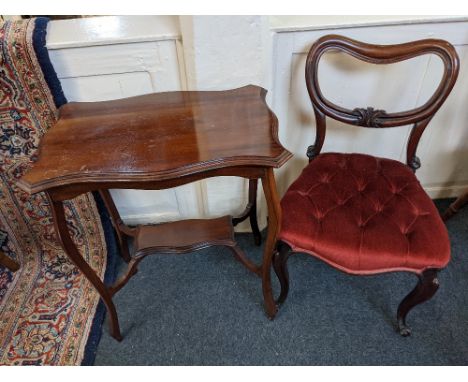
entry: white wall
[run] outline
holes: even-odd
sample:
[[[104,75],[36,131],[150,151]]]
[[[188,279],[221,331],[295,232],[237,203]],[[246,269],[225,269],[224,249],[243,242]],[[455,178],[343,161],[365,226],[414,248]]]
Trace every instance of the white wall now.
[[[305,148],[314,141],[314,117],[305,85],[304,74],[306,56],[312,42],[326,34],[342,34],[362,41],[379,44],[391,44],[427,38],[440,38],[450,41],[455,47],[461,59],[460,75],[452,93],[427,128],[421,140],[417,154],[421,158],[422,166],[417,172],[417,176],[426,190],[433,198],[455,196],[468,186],[468,95],[466,84],[468,72],[468,20],[456,20],[398,24],[393,20],[391,25],[349,25],[342,27],[335,26],[314,28],[280,29],[275,37],[275,55],[273,60],[274,82],[272,87],[273,107],[280,121],[280,141],[296,155],[279,172],[277,180],[282,193],[307,163]],[[323,94],[338,104],[350,108],[371,106],[391,112],[407,110],[423,104],[432,95],[442,76],[442,63],[436,56],[427,55],[392,65],[374,65],[361,62],[342,53],[327,53],[323,58],[319,72]],[[327,134],[323,151],[362,152],[405,161],[405,147],[409,133],[409,127],[386,129],[368,129],[350,126],[328,119]]]
[[[181,16],[180,22],[183,39],[184,58],[186,65],[186,74],[188,90],[221,90],[253,84],[268,88],[269,52],[270,42],[266,41],[269,29],[268,18],[259,16]],[[247,181],[241,178],[227,177],[209,179],[199,182],[201,194],[203,198],[204,216],[211,217],[223,214],[238,214],[242,212],[247,201]],[[261,226],[266,226],[265,208],[261,208],[259,214],[259,222]],[[247,221],[238,226],[238,230],[248,230],[249,226]],[[259,200],[263,201],[261,187],[259,187]]]
[[[336,28],[340,29],[350,27],[367,26],[396,25],[400,25],[420,23],[450,21],[462,20],[467,18],[459,16],[411,15],[307,15],[297,16],[289,15],[287,16],[270,16],[270,24],[271,28],[278,32],[291,31],[315,30]]]
[[[119,16],[56,21],[50,23],[47,43],[53,63],[69,100],[92,101],[120,98],[144,93],[188,89],[209,90],[234,88],[252,83],[269,89],[267,100],[280,119],[280,138],[284,145],[296,155],[277,173],[278,187],[282,193],[306,163],[305,148],[313,142],[314,128],[313,113],[304,83],[304,59],[310,44],[323,34],[338,33],[373,43],[395,43],[429,37],[445,38],[455,45],[463,62],[460,77],[452,95],[426,131],[418,152],[423,164],[417,175],[432,196],[453,196],[468,184],[468,138],[468,131],[465,127],[468,120],[468,93],[466,85],[468,66],[468,22],[459,18],[428,20],[428,16],[389,16],[381,17],[357,16],[323,17],[209,16]],[[441,69],[436,59],[428,56],[392,66],[372,66],[335,54],[327,54],[321,69],[323,91],[338,103],[354,107],[374,106],[394,111],[421,104],[435,86]],[[165,191],[112,191],[124,220],[131,224],[238,213],[244,209],[247,196],[245,180],[236,178],[220,178],[207,180]],[[408,129],[372,130],[341,126],[331,123],[324,150],[359,151],[401,159]],[[259,189],[260,209],[259,214],[260,225],[265,226],[266,219],[262,193]],[[248,223],[239,229],[248,229]]]
[[[124,17],[100,17],[69,20],[51,21],[48,28],[47,44],[52,62],[69,101],[97,101],[114,99],[154,92],[172,91],[185,89],[185,67],[180,41],[179,17],[165,16],[126,16]],[[200,214],[198,195],[192,184],[170,190],[152,191],[112,190],[112,195],[123,218],[128,224],[155,222],[189,218]]]

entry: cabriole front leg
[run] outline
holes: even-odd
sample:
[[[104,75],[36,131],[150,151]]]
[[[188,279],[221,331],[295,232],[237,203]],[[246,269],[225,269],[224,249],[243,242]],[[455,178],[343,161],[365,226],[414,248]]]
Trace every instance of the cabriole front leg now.
[[[437,291],[439,287],[439,282],[437,278],[438,269],[429,269],[418,275],[419,281],[415,288],[407,295],[399,305],[397,314],[398,328],[400,334],[405,337],[411,335],[411,329],[406,323],[406,317],[410,310],[416,306],[430,299]]]
[[[284,303],[288,295],[289,289],[289,275],[287,265],[287,261],[289,257],[292,253],[291,247],[286,243],[279,240],[276,246],[276,251],[273,260],[273,266],[276,274],[280,282],[281,288],[280,296],[276,302],[278,308]]]
[[[117,313],[110,293],[108,289],[104,284],[96,273],[83,258],[71,237],[67,225],[63,202],[54,200],[53,195],[46,193],[51,207],[55,229],[58,238],[65,252],[71,260],[91,283],[95,288],[104,302],[110,318],[110,335],[120,342],[122,338],[120,331]]]

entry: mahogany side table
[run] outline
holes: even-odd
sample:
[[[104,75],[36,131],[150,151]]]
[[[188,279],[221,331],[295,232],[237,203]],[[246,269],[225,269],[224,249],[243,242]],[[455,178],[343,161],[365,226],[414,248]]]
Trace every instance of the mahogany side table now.
[[[266,89],[251,85],[238,89],[223,91],[195,91],[158,93],[105,102],[69,103],[61,107],[59,119],[42,140],[38,159],[32,168],[18,182],[18,186],[29,193],[46,192],[51,206],[57,235],[66,253],[101,295],[110,316],[110,333],[116,340],[122,339],[116,310],[112,298],[136,272],[138,263],[150,253],[184,253],[214,245],[227,246],[248,269],[261,277],[265,309],[269,318],[273,318],[277,310],[272,293],[270,273],[273,252],[280,221],[280,209],[273,170],[284,164],[292,155],[278,142],[276,117],[265,102]],[[108,189],[164,189],[215,176],[237,176],[249,179],[249,202],[243,214],[238,217],[225,216],[217,219],[195,219],[148,226],[129,227],[122,222]],[[63,202],[84,193],[99,190],[110,213],[120,246],[121,255],[128,264],[127,272],[112,286],[106,286],[84,259],[71,239],[66,223]],[[261,179],[268,209],[268,234],[263,253],[262,265],[256,265],[247,258],[234,240],[233,226],[249,216],[257,245],[260,239],[256,218],[257,179]],[[126,242],[131,236],[134,240],[135,253],[130,256]]]

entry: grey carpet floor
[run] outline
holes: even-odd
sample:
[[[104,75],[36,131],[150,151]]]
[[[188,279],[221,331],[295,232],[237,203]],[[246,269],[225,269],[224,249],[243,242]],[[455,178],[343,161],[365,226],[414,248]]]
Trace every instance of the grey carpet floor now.
[[[95,365],[468,365],[468,207],[447,223],[452,243],[452,261],[440,275],[440,289],[433,299],[415,308],[408,316],[408,322],[413,330],[412,337],[402,338],[396,332],[395,317],[398,303],[416,285],[417,277],[408,273],[394,273],[375,276],[357,277],[344,274],[309,256],[297,254],[289,259],[291,285],[290,295],[274,321],[269,321],[263,313],[260,279],[246,270],[233,257],[228,249],[214,248],[180,256],[156,255],[146,258],[140,266],[139,272],[115,298],[124,338],[120,344],[112,339],[105,324],[95,360]],[[240,233],[237,237],[241,246],[253,259],[261,259],[261,248],[255,246],[250,235]],[[442,200],[437,202],[439,208],[444,209],[450,201]],[[273,275],[276,293],[280,289]]]

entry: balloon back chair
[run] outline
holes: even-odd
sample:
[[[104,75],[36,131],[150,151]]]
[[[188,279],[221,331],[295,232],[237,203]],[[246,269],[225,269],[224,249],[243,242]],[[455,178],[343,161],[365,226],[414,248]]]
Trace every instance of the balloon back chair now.
[[[309,254],[346,273],[357,275],[367,275],[398,271],[413,272],[420,278],[418,284],[401,302],[397,310],[398,331],[403,336],[411,335],[410,329],[406,324],[406,316],[413,307],[431,298],[439,288],[437,273],[448,264],[450,257],[450,245],[447,231],[435,206],[418,181],[414,173],[420,165],[416,150],[420,137],[431,119],[444,102],[454,86],[459,70],[459,60],[454,47],[446,41],[430,39],[395,45],[373,45],[360,42],[339,35],[327,35],[315,42],[309,51],[306,63],[306,83],[316,118],[316,142],[307,149],[309,164],[289,188],[281,201],[282,219],[273,265],[281,285],[281,293],[277,301],[278,308],[285,301],[289,288],[287,261],[290,255],[297,252]],[[390,113],[369,107],[350,110],[332,103],[323,96],[318,83],[318,66],[321,56],[330,49],[341,51],[363,61],[376,64],[390,64],[425,54],[435,54],[442,60],[444,67],[442,80],[432,97],[423,105],[409,111]],[[387,128],[413,124],[407,145],[406,163],[362,154],[332,153],[321,153],[326,131],[326,116],[348,124],[371,128]]]

